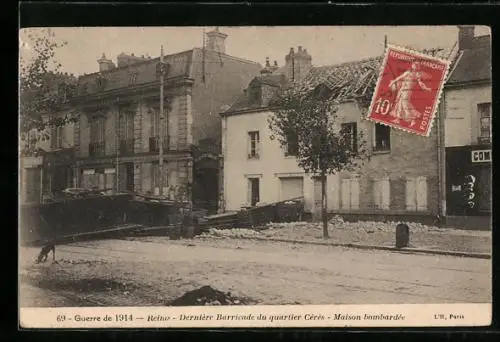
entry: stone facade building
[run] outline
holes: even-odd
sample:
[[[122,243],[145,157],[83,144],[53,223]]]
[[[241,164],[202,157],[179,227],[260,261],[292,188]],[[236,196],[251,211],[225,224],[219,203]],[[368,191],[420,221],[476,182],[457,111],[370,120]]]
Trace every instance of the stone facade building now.
[[[71,128],[71,136],[64,136],[70,142],[75,154],[71,157],[71,179],[64,187],[95,187],[102,189],[133,191],[138,194],[156,194],[160,193],[159,164],[159,144],[163,142],[164,152],[163,186],[164,194],[170,197],[189,196],[202,207],[215,211],[217,207],[221,126],[218,113],[234,99],[259,72],[261,67],[258,63],[231,56],[226,53],[225,42],[227,35],[216,29],[206,34],[206,48],[195,48],[178,53],[165,55],[166,72],[164,86],[164,116],[160,116],[160,79],[158,70],[159,58],[119,54],[116,64],[104,55],[98,61],[99,71],[79,77],[75,91],[68,95],[71,110],[78,113],[79,119]],[[165,133],[163,137],[159,136],[161,130]]]

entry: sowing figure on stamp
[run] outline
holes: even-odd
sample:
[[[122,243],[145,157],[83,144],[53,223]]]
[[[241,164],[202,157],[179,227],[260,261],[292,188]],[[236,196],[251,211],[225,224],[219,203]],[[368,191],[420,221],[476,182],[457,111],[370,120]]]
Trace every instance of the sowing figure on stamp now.
[[[406,71],[389,83],[389,88],[393,91],[397,91],[394,107],[392,109],[389,114],[390,116],[394,117],[393,122],[398,123],[402,120],[407,121],[411,121],[410,126],[411,127],[415,125],[415,119],[419,118],[422,114],[412,106],[411,99],[413,94],[416,90],[414,89],[417,83],[424,91],[431,91],[431,89],[424,84],[422,80],[422,72],[419,71],[419,62],[415,62],[411,64],[411,69]]]

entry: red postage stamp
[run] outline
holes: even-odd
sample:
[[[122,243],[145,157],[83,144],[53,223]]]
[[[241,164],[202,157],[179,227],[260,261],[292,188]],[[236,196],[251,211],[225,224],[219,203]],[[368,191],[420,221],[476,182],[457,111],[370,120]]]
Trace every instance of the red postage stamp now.
[[[423,136],[429,136],[439,103],[442,90],[449,68],[449,61],[404,48],[388,45],[368,114],[368,119],[386,125]]]

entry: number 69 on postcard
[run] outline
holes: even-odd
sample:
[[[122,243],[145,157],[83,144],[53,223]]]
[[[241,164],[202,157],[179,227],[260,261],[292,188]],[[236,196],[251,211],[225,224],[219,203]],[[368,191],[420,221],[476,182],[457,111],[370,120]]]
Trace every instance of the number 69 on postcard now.
[[[368,114],[368,119],[372,121],[422,136],[429,136],[439,103],[441,92],[447,76],[450,62],[423,53],[392,45],[388,45]]]

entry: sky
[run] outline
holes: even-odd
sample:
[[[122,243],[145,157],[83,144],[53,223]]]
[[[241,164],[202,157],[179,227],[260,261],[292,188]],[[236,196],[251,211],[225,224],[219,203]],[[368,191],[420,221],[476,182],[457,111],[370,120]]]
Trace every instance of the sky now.
[[[388,43],[417,49],[434,48],[444,48],[443,57],[453,48],[458,36],[458,28],[453,26],[336,26],[248,27],[219,27],[220,31],[228,35],[226,39],[226,54],[258,62],[264,65],[266,57],[277,61],[279,66],[283,66],[285,56],[293,46],[296,50],[299,45],[307,49],[312,58],[312,64],[317,66],[334,64],[378,56],[383,53],[385,34]],[[50,28],[58,40],[66,41],[67,45],[57,50],[55,57],[62,65],[60,71],[79,75],[98,71],[98,59],[104,54],[116,63],[116,57],[121,53],[158,57],[160,53],[160,46],[163,45],[166,54],[175,53],[203,45],[203,27],[82,27],[78,28]],[[29,41],[26,37],[27,31],[36,29],[23,29],[20,33],[20,55],[29,56],[30,50]],[[490,34],[488,27],[476,27],[476,35]],[[215,27],[205,27],[207,33]]]

